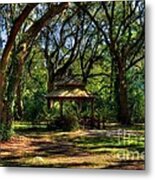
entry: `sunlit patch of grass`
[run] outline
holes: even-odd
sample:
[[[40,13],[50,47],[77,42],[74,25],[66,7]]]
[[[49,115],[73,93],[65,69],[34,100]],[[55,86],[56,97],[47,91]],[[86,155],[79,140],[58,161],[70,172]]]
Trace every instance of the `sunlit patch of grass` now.
[[[85,156],[79,157],[81,156],[73,157],[64,157],[62,156],[54,158],[55,157],[45,157],[47,158],[41,157],[35,157],[27,158],[23,159],[23,164],[25,164],[25,166],[41,166],[46,167],[67,168],[101,168],[106,167],[109,163],[111,164],[115,164],[113,163],[117,162],[117,158],[114,156],[110,154],[100,155],[96,154],[92,155]]]

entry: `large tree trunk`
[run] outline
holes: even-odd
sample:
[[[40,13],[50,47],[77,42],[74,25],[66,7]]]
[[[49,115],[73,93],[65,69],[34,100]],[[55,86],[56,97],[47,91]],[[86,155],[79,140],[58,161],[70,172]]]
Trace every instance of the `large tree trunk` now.
[[[23,23],[29,14],[32,10],[37,4],[28,4],[25,8],[21,14],[16,20],[8,38],[8,40],[4,50],[2,56],[0,63],[0,123],[2,123],[2,119],[5,119],[2,114],[5,114],[2,112],[4,112],[6,108],[5,107],[5,102],[4,97],[6,85],[6,71],[8,63],[8,59],[9,59],[12,48],[16,37]]]
[[[62,3],[59,5],[52,5],[50,9],[37,21],[33,24],[23,36],[24,38],[20,44],[19,51],[17,54],[17,55],[18,67],[15,68],[15,73],[11,82],[8,83],[11,83],[9,89],[8,97],[6,102],[4,101],[5,91],[4,93],[5,88],[5,84],[6,78],[4,72],[6,69],[8,62],[9,55],[8,55],[3,59],[2,60],[0,66],[0,85],[1,83],[0,90],[0,123],[5,123],[9,121],[9,124],[11,124],[12,118],[13,117],[9,114],[7,113],[11,113],[11,109],[13,101],[14,96],[17,89],[20,83],[20,79],[22,75],[23,67],[23,66],[28,55],[29,54],[31,45],[33,41],[39,32],[43,27],[47,25],[51,18],[60,13],[65,9],[67,8],[68,4],[69,3]],[[12,45],[9,51],[10,54],[15,37],[12,41]],[[7,111],[6,108],[7,106],[9,110]],[[6,111],[8,112],[5,113],[3,112]],[[23,21],[22,22],[20,25],[22,25]]]
[[[21,84],[21,80],[17,88],[16,95],[15,103],[14,108],[14,113],[15,111],[14,115],[14,119],[18,120],[22,120],[23,116],[23,110],[22,95],[22,90],[21,86],[22,88]]]
[[[116,80],[118,91],[117,100],[118,98],[118,119],[121,123],[123,125],[129,125],[130,123],[130,119],[128,106],[127,89],[126,76],[125,71],[125,67],[122,62],[123,61],[119,60],[117,66],[118,64],[117,68],[118,66],[118,72],[116,76],[117,76]]]

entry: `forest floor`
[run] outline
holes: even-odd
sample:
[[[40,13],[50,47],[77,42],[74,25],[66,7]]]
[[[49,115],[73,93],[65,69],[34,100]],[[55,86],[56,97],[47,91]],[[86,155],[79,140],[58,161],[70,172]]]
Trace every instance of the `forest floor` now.
[[[73,132],[51,132],[43,130],[36,130],[32,128],[30,129],[18,129],[12,138],[7,142],[0,142],[0,166],[20,166],[27,167],[31,166],[36,167],[43,167],[66,168],[89,168],[112,169],[124,169],[137,170],[144,169],[144,130],[130,129],[118,129],[94,130],[80,130]]]

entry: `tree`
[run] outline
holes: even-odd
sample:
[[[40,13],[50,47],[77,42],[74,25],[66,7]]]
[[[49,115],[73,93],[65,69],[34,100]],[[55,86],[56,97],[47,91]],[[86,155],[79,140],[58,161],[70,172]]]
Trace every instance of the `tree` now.
[[[0,81],[1,85],[0,90],[0,120],[1,124],[6,124],[6,127],[10,128],[11,126],[11,122],[12,118],[10,114],[11,112],[11,108],[14,95],[17,89],[20,82],[20,78],[22,74],[23,68],[23,66],[29,54],[33,41],[36,37],[42,28],[47,25],[48,22],[55,16],[60,13],[65,9],[68,7],[68,3],[60,3],[59,5],[55,4],[50,5],[46,13],[38,20],[33,23],[30,27],[23,35],[23,37],[20,43],[20,46],[16,55],[17,61],[18,66],[14,70],[14,74],[11,81],[9,83],[9,93],[7,99],[4,104],[4,100],[6,85],[6,80],[5,71],[7,67],[8,63],[9,55],[13,46],[16,36],[21,26],[28,15],[31,11],[37,4],[27,5],[26,7],[21,14],[17,19],[10,33],[10,37],[8,39],[7,43],[3,52],[0,67]]]
[[[126,76],[128,69],[129,69],[143,59],[144,59],[144,1],[138,1],[118,2],[112,1],[114,2],[102,2],[98,5],[99,9],[97,9],[98,13],[94,14],[84,5],[78,4],[94,23],[99,32],[101,32],[104,40],[109,49],[109,53],[111,57],[113,64],[115,75],[115,82],[114,82],[116,98],[118,106],[118,118],[121,123],[126,125],[130,123],[130,117],[128,105],[127,89],[127,85]]]
[[[6,84],[6,71],[10,54],[13,47],[14,42],[18,32],[23,23],[29,14],[37,4],[28,4],[24,9],[21,14],[16,20],[14,24],[14,25],[11,30],[10,35],[3,51],[2,56],[0,63],[0,98],[0,121],[1,125],[5,122],[6,122],[6,126],[10,127],[10,122],[8,120],[9,117],[7,117],[8,115],[7,104],[5,100],[5,96]]]

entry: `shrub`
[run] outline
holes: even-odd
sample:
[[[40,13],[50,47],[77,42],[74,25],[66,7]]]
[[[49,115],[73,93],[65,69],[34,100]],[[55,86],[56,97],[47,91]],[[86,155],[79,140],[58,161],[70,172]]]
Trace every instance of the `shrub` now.
[[[59,115],[59,118],[58,116],[54,118],[52,122],[48,125],[48,128],[52,130],[56,130],[69,131],[73,131],[78,129],[79,127],[79,123],[78,119],[75,115],[69,114],[68,115],[64,115],[62,119]]]
[[[0,127],[0,141],[6,141],[11,138],[12,134],[13,136],[13,131],[12,127],[8,127],[7,125],[3,124],[1,124]]]

